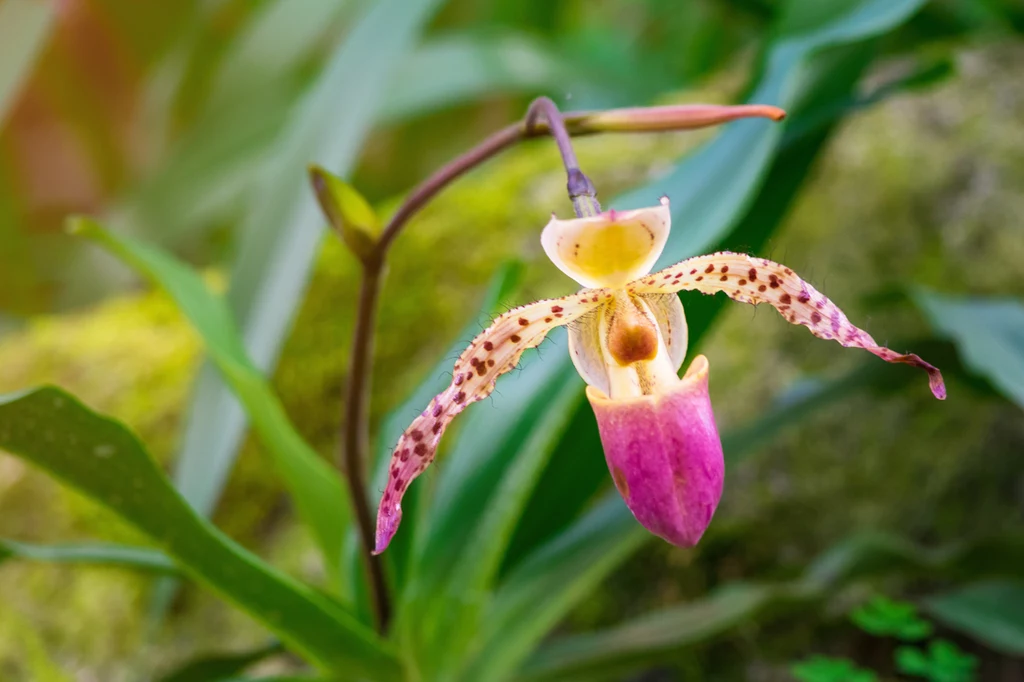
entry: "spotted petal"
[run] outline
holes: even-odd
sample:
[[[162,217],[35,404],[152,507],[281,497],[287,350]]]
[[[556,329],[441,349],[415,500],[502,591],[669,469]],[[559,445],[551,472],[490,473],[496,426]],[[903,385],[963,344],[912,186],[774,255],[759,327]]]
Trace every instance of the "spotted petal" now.
[[[476,337],[454,365],[452,382],[446,390],[437,395],[401,436],[391,458],[388,481],[378,508],[375,554],[384,551],[395,533],[401,520],[401,499],[408,486],[432,461],[445,428],[468,405],[487,397],[494,389],[496,379],[516,366],[523,351],[538,345],[551,330],[576,320],[612,297],[611,291],[599,289],[581,291],[565,298],[538,301],[512,310],[500,316],[483,332]]]
[[[729,251],[691,258],[658,272],[631,282],[626,288],[635,294],[666,293],[693,289],[710,295],[721,291],[736,301],[754,304],[767,303],[777,309],[782,316],[792,323],[805,326],[818,338],[835,340],[844,346],[862,348],[888,362],[908,364],[922,368],[928,373],[931,392],[939,399],[945,399],[946,392],[940,371],[914,354],[900,354],[878,345],[868,333],[854,326],[835,304],[785,266],[768,260]]]

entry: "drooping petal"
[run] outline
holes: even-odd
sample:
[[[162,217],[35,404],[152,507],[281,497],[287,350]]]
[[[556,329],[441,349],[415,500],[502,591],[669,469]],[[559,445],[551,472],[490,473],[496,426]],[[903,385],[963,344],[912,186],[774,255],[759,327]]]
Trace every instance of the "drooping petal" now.
[[[401,436],[391,458],[388,481],[379,505],[376,532],[376,554],[384,551],[397,529],[401,519],[401,499],[408,486],[432,461],[445,428],[468,405],[487,397],[493,390],[497,377],[513,369],[526,349],[537,346],[552,329],[570,323],[613,297],[607,290],[584,290],[567,297],[540,301],[516,308],[500,316],[483,332],[475,338],[454,365],[452,382],[446,390],[437,395]]]
[[[684,377],[669,389],[655,394],[617,400],[612,400],[593,387],[587,387],[587,394],[596,416],[607,463],[616,486],[630,510],[646,529],[675,545],[688,547],[696,544],[708,526],[722,494],[724,475],[723,453],[708,394],[708,364],[705,356],[697,356]]]
[[[627,211],[607,211],[596,216],[564,220],[553,217],[542,233],[541,242],[546,254],[559,269],[585,287],[621,287],[628,282],[649,272],[662,252],[669,232],[671,217],[668,199],[663,197],[660,206]]]
[[[710,294],[722,292],[737,301],[754,304],[767,303],[777,309],[781,315],[791,323],[805,326],[818,338],[835,340],[844,346],[862,348],[890,363],[902,363],[920,367],[928,373],[931,391],[936,398],[945,400],[946,392],[940,371],[914,354],[900,354],[878,345],[868,333],[854,326],[836,305],[787,267],[768,260],[730,252],[719,253],[691,258],[630,283],[626,289],[637,294],[668,293],[683,290],[695,290]]]

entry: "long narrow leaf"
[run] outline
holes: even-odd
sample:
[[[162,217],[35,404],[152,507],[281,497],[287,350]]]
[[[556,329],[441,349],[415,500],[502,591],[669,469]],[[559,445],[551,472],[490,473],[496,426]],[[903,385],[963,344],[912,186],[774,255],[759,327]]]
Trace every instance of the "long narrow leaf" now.
[[[1006,298],[992,299],[945,296],[921,290],[915,294],[915,299],[927,315],[936,331],[955,341],[965,364],[986,379],[1004,395],[1018,405],[1024,408],[1024,304],[1019,300]]]
[[[44,388],[0,399],[0,448],[25,459],[104,506],[143,533],[193,577],[249,613],[298,652],[324,668],[341,673],[355,671],[373,679],[393,679],[398,673],[398,663],[374,633],[343,609],[306,586],[273,569],[223,535],[184,501],[131,432],[119,423],[92,412],[67,393],[55,388]]]
[[[0,563],[9,560],[22,560],[52,563],[68,563],[132,569],[162,574],[180,574],[179,569],[171,559],[161,552],[149,548],[135,547],[105,543],[71,543],[48,545],[25,543],[7,539],[0,539]]]
[[[944,624],[971,637],[1008,656],[1024,656],[1024,584],[1017,582],[1000,581],[973,584],[945,593],[928,598],[925,602],[925,610]]]
[[[88,219],[76,219],[71,224],[71,229],[105,248],[166,290],[202,338],[210,356],[244,406],[305,522],[309,525],[321,549],[330,574],[337,579],[345,532],[351,517],[347,490],[334,470],[312,450],[295,429],[269,385],[247,356],[229,310],[222,298],[212,293],[193,270],[164,253],[124,237],[114,235]]]
[[[606,630],[563,637],[541,648],[523,667],[517,679],[527,682],[619,679],[633,671],[648,667],[690,646],[713,640],[734,631],[737,627],[822,601],[843,585],[870,577],[905,573],[943,577],[964,575],[985,562],[986,575],[1013,575],[1021,559],[1024,537],[1009,534],[946,547],[926,548],[892,535],[869,534],[854,536],[820,556],[799,579],[772,584],[736,583],[720,588],[704,598],[646,614]],[[988,611],[992,618],[973,619],[974,611],[965,620],[973,625],[984,619],[989,634],[1002,635],[1007,609]],[[963,603],[983,603],[992,593],[978,591],[983,598],[975,601],[973,592]]]

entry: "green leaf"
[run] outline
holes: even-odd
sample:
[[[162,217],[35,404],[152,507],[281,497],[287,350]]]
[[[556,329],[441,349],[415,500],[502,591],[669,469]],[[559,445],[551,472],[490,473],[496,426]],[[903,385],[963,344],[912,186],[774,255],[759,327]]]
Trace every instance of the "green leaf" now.
[[[899,647],[896,652],[896,666],[899,671],[909,675],[924,677],[933,682],[972,682],[975,678],[975,672],[978,662],[974,656],[961,652],[953,643],[943,640],[934,640],[930,643],[927,653],[911,647]]]
[[[202,338],[208,353],[244,406],[305,523],[309,526],[321,549],[330,574],[337,579],[346,529],[351,517],[347,490],[337,474],[299,435],[266,380],[249,359],[224,300],[211,292],[193,270],[164,253],[126,238],[114,235],[88,219],[77,218],[69,222],[69,229],[99,244],[166,290]]]
[[[181,566],[184,571],[242,609],[279,636],[291,648],[326,669],[340,673],[353,672],[374,679],[394,679],[398,673],[398,662],[374,633],[338,605],[304,585],[270,567],[229,539],[189,507],[131,432],[117,422],[94,413],[64,391],[49,387],[0,398],[0,447],[37,466],[102,505],[142,532]]]
[[[538,681],[545,680],[587,680],[623,677],[685,647],[711,640],[758,616],[770,608],[776,610],[818,599],[819,594],[803,591],[798,585],[762,585],[737,583],[696,601],[647,614],[606,630],[564,637],[540,648],[520,671],[522,680]]]
[[[859,668],[850,660],[819,656],[815,656],[805,661],[794,665],[791,669],[794,677],[801,682],[875,682],[879,677],[872,671]]]
[[[890,635],[906,641],[918,641],[931,635],[933,630],[931,623],[918,617],[916,606],[910,603],[891,600],[878,594],[868,602],[851,613],[851,620],[865,632],[878,636]]]
[[[0,562],[15,559],[53,563],[70,563],[133,569],[163,574],[179,574],[179,569],[165,554],[151,549],[104,543],[72,543],[52,545],[29,544],[7,539],[0,539]]]
[[[486,610],[479,638],[483,647],[460,678],[466,682],[484,682],[501,679],[522,660],[564,615],[570,608],[595,589],[611,571],[649,539],[646,532],[628,512],[618,494],[610,494],[599,504],[564,531],[534,552],[511,572],[497,589],[493,600]]]
[[[912,575],[940,574],[954,578],[965,578],[973,576],[1002,576],[1017,575],[1008,568],[1024,562],[1024,536],[1011,534],[986,537],[936,548],[923,547],[900,537],[881,533],[861,533],[848,538],[822,554],[808,566],[804,576],[805,580],[816,585],[829,586],[868,576],[889,573]]]
[[[1024,584],[1013,582],[984,582],[970,585],[925,599],[924,610],[947,626],[971,637],[997,651],[1012,656],[1024,656]]]
[[[358,191],[344,181],[318,166],[312,164],[309,169],[310,182],[321,208],[333,227],[350,251],[365,263],[373,252],[381,228],[380,221],[373,209]]]
[[[191,661],[159,679],[158,682],[222,682],[227,678],[242,672],[249,667],[283,651],[281,643],[273,642],[267,645],[254,650],[240,653],[204,657]]]
[[[785,126],[762,120],[745,120],[732,123],[716,139],[685,159],[670,174],[614,202],[627,207],[656,205],[658,197],[666,194],[672,199],[672,220],[688,229],[673,231],[656,268],[672,264],[686,257],[705,252],[741,217],[754,199],[780,143]],[[812,3],[790,0],[785,15],[794,15],[812,4],[825,20],[795,35],[782,31],[782,37],[770,46],[764,58],[764,74],[747,100],[752,103],[773,104],[792,111],[807,96],[814,79],[809,63],[816,54],[826,49],[863,41],[892,29],[905,21],[924,4],[924,0],[834,0]]]
[[[505,33],[478,35],[454,34],[431,39],[409,55],[398,70],[382,112],[390,120],[409,118],[493,94],[560,92],[580,88],[583,74],[540,42],[526,35]]]
[[[0,43],[3,47],[2,59],[0,59],[0,129],[2,129],[7,113],[16,100],[23,82],[27,79],[48,36],[55,16],[55,8],[52,4],[35,0],[5,0],[0,6]]]
[[[833,595],[840,586],[871,577],[899,574],[956,577],[982,568],[990,574],[1016,575],[1019,569],[1024,536],[995,537],[947,547],[924,548],[897,537],[868,534],[854,537],[820,556],[795,580],[771,584],[732,583],[701,598],[629,620],[609,629],[557,638],[541,646],[523,665],[518,678],[525,682],[593,680],[608,677],[619,679],[631,672],[670,659],[685,647],[707,642],[735,631],[742,624],[768,619],[817,604]],[[536,609],[546,600],[535,592],[521,603],[523,612],[495,615],[495,619],[508,622],[529,612],[531,596]],[[543,567],[533,566],[533,581],[543,580]],[[506,626],[501,632],[513,636],[517,629]]]
[[[1024,305],[1020,300],[1005,298],[979,298],[946,296],[919,289],[913,296],[926,314],[935,330],[955,342],[966,366],[989,380],[996,389],[1019,406],[1024,407]]]

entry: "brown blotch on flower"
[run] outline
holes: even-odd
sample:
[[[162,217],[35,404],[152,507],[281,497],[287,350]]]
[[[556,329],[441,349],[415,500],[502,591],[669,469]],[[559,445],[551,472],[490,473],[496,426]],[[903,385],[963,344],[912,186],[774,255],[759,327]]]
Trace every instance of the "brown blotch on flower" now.
[[[653,360],[657,353],[658,345],[657,332],[649,319],[631,301],[618,307],[610,325],[607,342],[609,352],[619,365],[627,366],[636,362]]]
[[[791,302],[791,298],[789,294],[787,293],[783,293],[780,297],[780,302],[784,304],[790,304]]]
[[[761,285],[758,287],[758,291],[761,292],[765,292],[767,288],[765,285]]]
[[[810,318],[813,324],[817,324],[821,322],[822,318],[820,314],[818,312],[814,311],[813,313],[812,311]]]
[[[704,273],[708,274],[714,271],[714,266],[713,264],[709,264],[705,270]]]
[[[514,343],[518,343],[521,341],[521,337],[513,334],[509,337],[512,342]]]
[[[519,318],[518,323],[522,326],[526,326],[530,323],[527,319],[523,318]]]
[[[483,345],[485,351],[489,351],[493,350],[494,346],[492,342],[490,341],[485,341]]]
[[[757,270],[754,268],[750,268],[749,273],[748,271],[748,276],[751,281],[756,281],[757,279]]]
[[[420,442],[421,443],[417,443],[413,450],[414,454],[421,457],[426,454],[427,448],[424,443]]]

